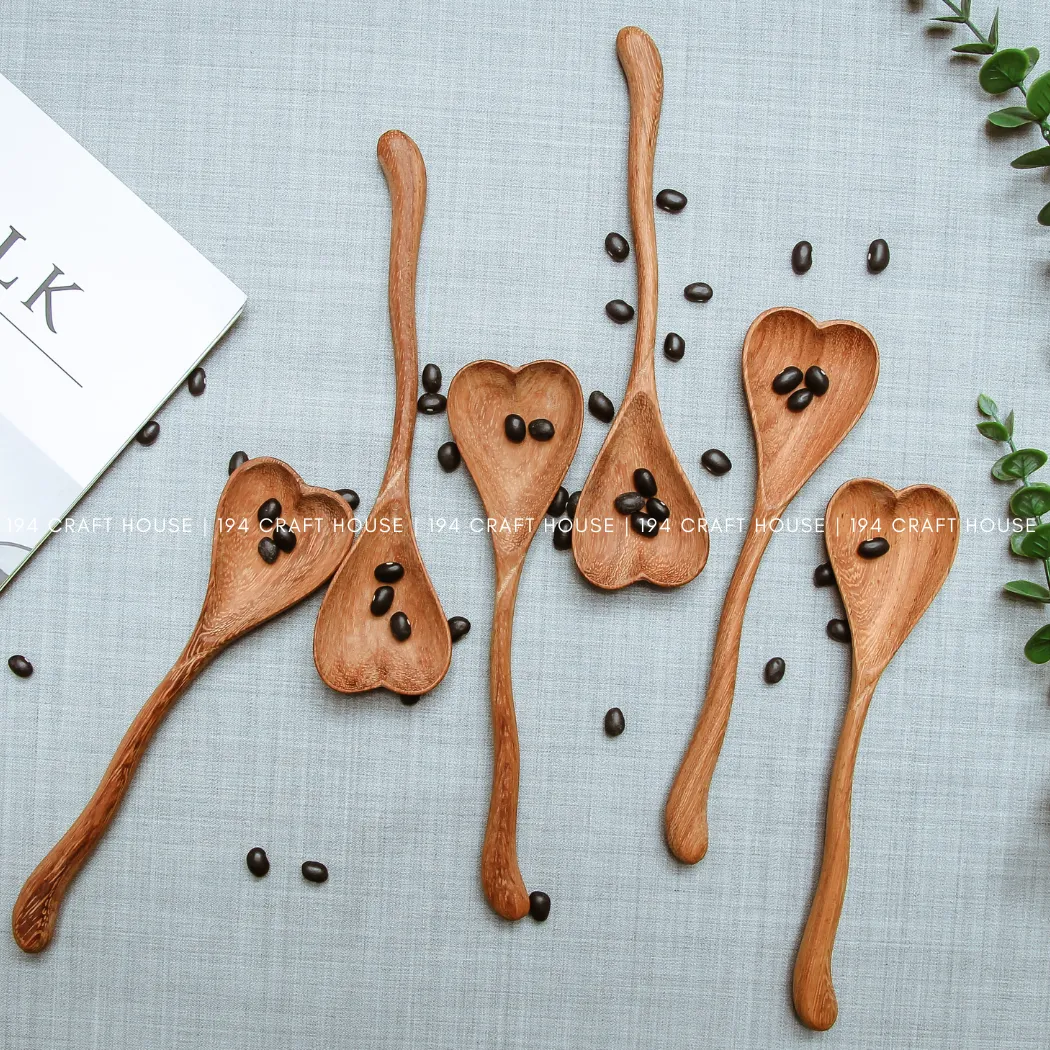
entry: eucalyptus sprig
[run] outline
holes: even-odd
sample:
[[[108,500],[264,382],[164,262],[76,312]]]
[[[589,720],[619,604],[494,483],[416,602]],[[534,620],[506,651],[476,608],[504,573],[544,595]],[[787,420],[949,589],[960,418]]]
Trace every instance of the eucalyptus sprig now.
[[[1005,592],[1038,604],[1050,604],[1050,522],[1043,522],[1044,515],[1050,513],[1050,485],[1030,481],[1031,476],[1048,461],[1047,452],[1033,448],[1017,448],[1013,437],[1014,415],[1012,410],[1004,419],[1000,418],[998,406],[989,396],[981,394],[977,401],[978,411],[986,418],[976,425],[982,435],[996,442],[1008,442],[1010,451],[999,458],[991,468],[992,475],[998,480],[1017,484],[1009,503],[1011,512],[1019,518],[1036,521],[1035,527],[1028,531],[1012,533],[1010,543],[1011,550],[1018,556],[1041,562],[1046,585],[1026,580],[1013,580],[1004,585]],[[1042,664],[1050,661],[1050,624],[1045,624],[1032,635],[1025,647],[1025,655],[1032,662]]]
[[[973,42],[954,46],[953,52],[966,55],[989,56],[980,68],[979,79],[982,88],[991,95],[1001,95],[1012,90],[1018,90],[1026,103],[1022,106],[1011,106],[995,111],[988,116],[989,123],[1002,128],[1017,128],[1030,124],[1037,126],[1048,145],[1024,154],[1013,161],[1012,166],[1018,169],[1050,168],[1050,72],[1043,74],[1027,85],[1027,78],[1039,60],[1039,52],[1035,47],[999,49],[999,13],[998,8],[986,36],[971,19],[971,0],[942,0],[953,14],[934,18],[935,22],[965,25],[977,39]],[[1050,202],[1038,213],[1039,224],[1050,226]]]

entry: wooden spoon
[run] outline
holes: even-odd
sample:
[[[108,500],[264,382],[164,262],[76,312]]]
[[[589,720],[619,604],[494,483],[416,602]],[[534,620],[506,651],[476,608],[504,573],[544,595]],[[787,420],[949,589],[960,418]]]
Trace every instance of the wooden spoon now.
[[[617,36],[617,54],[627,80],[630,100],[628,190],[637,272],[638,296],[636,339],[632,367],[624,398],[581,493],[575,517],[582,522],[616,519],[621,528],[596,528],[575,532],[572,549],[578,569],[593,585],[613,591],[642,580],[664,587],[680,586],[694,579],[707,563],[709,540],[702,507],[671,446],[664,427],[657,395],[654,363],[658,285],[657,251],[653,204],[653,166],[663,88],[661,58],[651,38],[638,27],[624,27]],[[670,509],[670,518],[654,537],[639,536],[612,508],[616,496],[634,489],[633,473],[636,468],[647,468],[657,480],[658,496]]]
[[[387,469],[376,503],[353,549],[336,574],[321,605],[314,633],[314,661],[321,678],[332,688],[345,693],[356,693],[384,687],[402,695],[423,695],[442,681],[451,662],[451,637],[445,614],[423,563],[415,537],[409,498],[409,473],[415,419],[418,376],[415,316],[415,282],[426,195],[426,173],[423,159],[415,143],[401,131],[388,131],[379,139],[378,156],[390,189],[392,212],[389,282],[389,303],[396,375],[395,419]],[[374,592],[381,584],[375,577],[376,566],[386,562],[401,563],[405,575],[393,585],[395,600],[385,615],[373,615],[370,608]],[[407,641],[397,641],[390,628],[391,617],[399,611],[408,615],[412,630]]]
[[[705,701],[690,743],[670,793],[665,816],[667,842],[673,854],[682,862],[695,863],[703,857],[708,847],[707,796],[728,723],[734,693],[742,623],[751,586],[777,520],[800,489],[855,425],[874,393],[879,371],[878,351],[872,335],[857,323],[846,321],[815,322],[811,316],[792,307],[767,310],[752,323],[745,338],[742,359],[743,380],[756,441],[757,467],[753,514],[722,609]],[[800,413],[788,410],[787,395],[773,392],[772,379],[791,365],[806,371],[812,364],[822,368],[829,378],[831,387]]]
[[[583,426],[583,399],[579,381],[570,369],[558,361],[539,361],[516,369],[495,361],[479,361],[461,368],[449,388],[448,409],[450,428],[477,488],[488,517],[488,529],[495,553],[496,591],[490,650],[490,688],[494,741],[494,764],[489,814],[482,855],[482,884],[492,909],[506,919],[519,919],[529,912],[529,895],[517,865],[516,828],[520,757],[511,680],[511,638],[515,598],[526,552],[573,459]],[[555,436],[546,442],[527,437],[518,445],[506,438],[503,424],[510,413],[529,421],[543,417],[554,424]]]
[[[815,1030],[828,1030],[837,1018],[837,1003],[832,981],[831,959],[848,876],[852,779],[864,720],[879,677],[938,593],[953,563],[959,539],[959,513],[951,496],[936,487],[919,485],[897,491],[878,481],[863,479],[846,482],[830,499],[825,518],[827,549],[852,632],[853,671],[848,704],[831,775],[821,871],[794,968],[793,995],[796,1012],[804,1024]],[[859,543],[880,536],[888,541],[890,551],[872,561],[858,555]]]
[[[153,734],[181,694],[206,665],[231,642],[310,595],[332,575],[353,540],[349,506],[335,493],[305,485],[295,471],[277,459],[259,458],[248,461],[233,473],[223,491],[217,509],[209,582],[200,616],[185,649],[129,727],[91,800],[74,823],[28,878],[15,904],[12,919],[13,938],[25,952],[38,952],[50,944],[64,894],[113,820]],[[295,548],[268,565],[257,550],[263,534],[257,519],[258,508],[271,497],[281,502],[281,517],[298,537]]]

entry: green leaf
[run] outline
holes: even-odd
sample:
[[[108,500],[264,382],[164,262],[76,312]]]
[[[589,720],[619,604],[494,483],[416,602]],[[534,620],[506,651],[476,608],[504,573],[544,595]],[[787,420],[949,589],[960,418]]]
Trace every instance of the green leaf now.
[[[1050,226],[1050,202],[1041,209],[1038,218],[1038,220],[1041,225]]]
[[[994,401],[989,396],[982,393],[979,396],[977,402],[978,411],[983,415],[989,417],[997,417],[998,413],[998,407]]]
[[[1011,534],[1009,545],[1012,553],[1020,557],[1030,557],[1023,551],[1023,541],[1031,534],[1023,532],[1016,532]]]
[[[1004,455],[996,462],[992,469],[993,476],[1000,480],[1019,480],[1033,473],[1046,463],[1048,458],[1046,453],[1037,449],[1021,449]]]
[[[1050,523],[1044,523],[1031,531],[1015,534],[1022,537],[1019,547],[1020,553],[1026,557],[1043,560],[1050,556]]]
[[[1029,47],[1024,49],[1025,53],[1028,55],[1030,62],[1030,67],[1034,67],[1038,62],[1040,57],[1040,53],[1038,49],[1034,47]]]
[[[989,123],[1002,128],[1014,128],[1023,126],[1036,120],[1036,116],[1024,107],[1008,107],[989,114],[988,119]]]
[[[1043,147],[1026,153],[1011,162],[1011,166],[1016,169],[1029,169],[1050,166],[1050,146]]]
[[[1026,108],[1040,121],[1050,116],[1050,73],[1045,73],[1033,81],[1027,91]]]
[[[935,21],[944,23],[961,24],[966,24],[967,19],[961,16],[952,15],[950,16],[937,16],[932,19]]]
[[[1007,431],[1008,436],[1012,438],[1014,431],[1014,413],[1012,409],[1008,414],[1004,422],[1004,425]]]
[[[997,441],[1006,441],[1009,435],[1004,425],[998,421],[992,420],[986,420],[975,425],[980,433],[987,438]]]
[[[999,39],[999,9],[997,8],[988,36],[989,43],[991,43],[993,47],[998,47]]]
[[[990,94],[1000,94],[1023,83],[1030,66],[1029,56],[1021,49],[1010,48],[996,52],[982,65],[979,78],[982,87]]]
[[[1025,647],[1025,655],[1032,663],[1043,664],[1050,661],[1050,624],[1043,626],[1032,635]]]
[[[1004,591],[1039,603],[1050,603],[1050,590],[1043,586],[1024,580],[1015,580],[1004,585]]]
[[[1018,517],[1029,518],[1038,517],[1050,511],[1050,485],[1042,484],[1030,484],[1018,489],[1011,498],[1010,505],[1011,509]]]
[[[994,54],[995,48],[988,44],[980,42],[975,42],[955,46],[951,49],[954,53],[974,55],[989,55]]]
[[[969,18],[971,11],[971,4],[972,0],[962,0],[960,7],[958,9],[960,14],[966,18]]]

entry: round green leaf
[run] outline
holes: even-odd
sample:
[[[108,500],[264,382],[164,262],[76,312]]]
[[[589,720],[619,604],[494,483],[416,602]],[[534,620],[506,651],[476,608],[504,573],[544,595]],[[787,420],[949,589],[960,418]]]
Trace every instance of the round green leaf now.
[[[997,441],[1004,441],[1008,439],[1009,435],[1005,426],[1000,422],[993,420],[987,420],[976,424],[977,428],[982,435],[990,439]]]
[[[1012,553],[1019,557],[1030,557],[1023,551],[1023,545],[1029,534],[1024,532],[1016,532],[1011,534],[1009,545]]]
[[[1026,107],[1035,115],[1038,120],[1043,120],[1050,116],[1050,73],[1045,73],[1032,82],[1028,89]]]
[[[1028,152],[1017,158],[1011,162],[1011,166],[1016,169],[1029,169],[1050,166],[1050,146],[1044,146],[1044,147]]]
[[[1042,484],[1025,485],[1016,491],[1011,498],[1010,505],[1012,512],[1019,517],[1027,518],[1038,517],[1050,511],[1050,485]]]
[[[981,86],[990,94],[1000,94],[1023,83],[1030,67],[1030,58],[1022,49],[1009,48],[997,52],[985,61],[981,69],[979,77]]]
[[[1001,457],[992,468],[992,475],[1000,480],[1021,479],[1033,473],[1046,463],[1048,458],[1046,453],[1037,449],[1021,449]]]
[[[1050,202],[1041,209],[1038,218],[1038,220],[1041,225],[1050,226]]]
[[[1020,553],[1027,557],[1037,559],[1045,559],[1050,556],[1050,523],[1044,523],[1031,531],[1018,534],[1022,537],[1020,545]]]
[[[1043,586],[1024,580],[1015,580],[1004,585],[1004,591],[1039,603],[1050,603],[1050,590]]]
[[[994,401],[988,396],[984,394],[980,394],[977,401],[978,411],[983,415],[990,417],[996,417],[998,414],[998,407]]]
[[[1029,47],[1024,49],[1025,53],[1028,55],[1030,62],[1030,68],[1035,66],[1038,62],[1040,57],[1040,53],[1038,49],[1034,47]]]
[[[1034,114],[1024,107],[1007,107],[989,114],[988,119],[989,123],[1002,128],[1017,128],[1033,122],[1037,119]]]
[[[1025,647],[1025,655],[1032,663],[1043,664],[1050,661],[1050,624],[1043,626],[1032,635]]]

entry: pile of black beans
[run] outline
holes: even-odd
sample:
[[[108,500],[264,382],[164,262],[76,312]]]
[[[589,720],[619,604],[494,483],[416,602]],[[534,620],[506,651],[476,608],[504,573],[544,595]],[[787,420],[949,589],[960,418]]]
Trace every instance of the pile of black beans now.
[[[772,390],[779,395],[788,395],[787,406],[792,412],[800,412],[809,406],[814,396],[821,397],[828,392],[830,384],[827,374],[817,365],[811,365],[804,374],[798,366],[789,366],[779,373],[772,382]],[[801,389],[796,389],[800,383],[804,383]]]
[[[563,485],[558,490],[546,514],[556,519],[555,530],[553,536],[553,545],[556,550],[564,551],[571,549],[574,526],[574,518],[581,491],[577,490],[570,494]]]
[[[443,413],[446,409],[447,402],[445,396],[439,392],[442,385],[442,374],[440,369],[436,364],[430,363],[423,368],[421,380],[424,392],[417,400],[417,409],[421,414],[432,415]]]
[[[296,534],[281,519],[282,507],[278,499],[270,497],[260,506],[257,513],[259,524],[263,531],[272,534],[264,536],[258,544],[258,552],[267,565],[275,563],[281,553],[292,553],[297,543]]]
[[[621,494],[614,501],[614,507],[620,513],[629,517],[632,529],[644,537],[652,537],[656,535],[662,523],[670,517],[670,510],[664,502],[657,498],[657,483],[651,472],[645,468],[638,468],[632,473],[635,489]]]
[[[381,585],[375,591],[370,604],[370,610],[373,616],[384,616],[391,608],[395,598],[395,591],[392,585],[404,577],[404,567],[398,562],[383,562],[374,568],[374,577]],[[412,628],[408,616],[402,611],[397,611],[390,617],[389,626],[392,634],[399,642],[404,642],[411,636]]]
[[[555,435],[555,428],[552,422],[544,418],[534,419],[527,424],[521,416],[516,414],[510,414],[505,419],[504,428],[507,438],[514,443],[518,444],[524,441],[527,435],[536,440],[545,442],[551,440]]]

